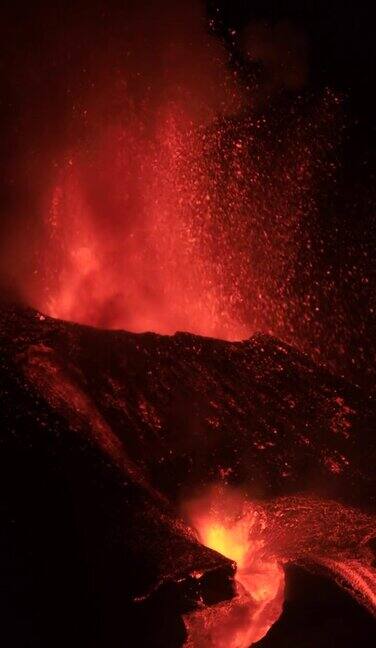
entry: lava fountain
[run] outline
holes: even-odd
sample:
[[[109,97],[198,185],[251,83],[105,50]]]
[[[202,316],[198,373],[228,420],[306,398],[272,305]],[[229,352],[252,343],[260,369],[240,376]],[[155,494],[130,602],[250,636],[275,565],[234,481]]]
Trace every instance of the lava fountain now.
[[[65,137],[41,156],[40,165],[34,158],[25,162],[29,179],[34,177],[36,166],[43,168],[43,185],[35,200],[38,234],[24,245],[33,254],[31,268],[19,282],[26,302],[54,317],[100,327],[169,334],[179,330],[230,340],[244,339],[259,329],[298,343],[297,330],[309,325],[315,305],[313,296],[300,293],[312,270],[306,262],[309,234],[317,210],[316,199],[320,183],[334,171],[329,165],[338,100],[334,93],[327,90],[283,108],[257,108],[257,87],[248,84],[231,64],[225,44],[210,31],[199,3],[184,2],[169,6],[162,21],[145,7],[134,10],[124,36],[127,52],[115,42],[109,45],[106,60],[104,52],[90,51],[89,86],[82,82],[72,92],[73,109],[64,113]],[[20,232],[18,227],[9,256],[20,258]],[[161,53],[152,60],[149,52]]]
[[[147,330],[168,334],[180,330],[231,340],[244,339],[257,329],[290,338],[294,320],[304,306],[294,293],[294,280],[301,246],[306,234],[307,221],[314,210],[315,171],[322,141],[316,134],[316,128],[326,137],[325,120],[329,120],[332,100],[328,94],[310,114],[314,128],[296,120],[290,125],[277,147],[274,140],[279,128],[251,114],[246,117],[218,120],[213,113],[211,123],[193,123],[184,105],[176,99],[163,105],[151,133],[145,134],[144,116],[121,119],[92,136],[92,140],[63,157],[53,176],[44,211],[45,247],[39,258],[44,286],[31,301],[41,310],[55,317],[108,328],[119,328],[139,332]]]

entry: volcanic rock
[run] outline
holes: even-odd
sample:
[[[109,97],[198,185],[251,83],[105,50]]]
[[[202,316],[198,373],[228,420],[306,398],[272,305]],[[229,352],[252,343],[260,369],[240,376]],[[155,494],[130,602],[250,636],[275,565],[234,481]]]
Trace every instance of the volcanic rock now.
[[[6,304],[0,310],[1,446],[1,531],[2,607],[9,646],[125,646],[180,646],[186,637],[181,615],[199,604],[210,604],[233,597],[234,563],[201,545],[177,513],[182,499],[216,481],[243,487],[258,500],[313,491],[322,498],[333,498],[372,513],[375,505],[375,445],[371,438],[376,422],[374,401],[361,390],[313,363],[308,357],[279,340],[260,334],[241,342],[229,342],[181,333],[169,336],[103,330],[55,320],[29,308]]]

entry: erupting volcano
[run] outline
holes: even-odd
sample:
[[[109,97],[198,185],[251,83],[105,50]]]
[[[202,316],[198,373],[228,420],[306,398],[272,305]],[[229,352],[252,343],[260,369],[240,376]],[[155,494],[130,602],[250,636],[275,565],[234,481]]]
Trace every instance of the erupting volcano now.
[[[43,26],[36,48],[27,13],[21,18],[9,12],[2,41],[12,43],[4,64],[9,101],[3,102],[10,150],[3,175],[5,214],[0,243],[0,315],[1,451],[0,548],[2,629],[0,643],[7,648],[65,648],[70,644],[89,648],[249,648],[257,643],[261,648],[373,646],[376,637],[375,396],[373,258],[373,167],[365,152],[368,136],[361,109],[351,104],[349,87],[332,79],[320,56],[322,35],[335,33],[312,19],[286,16],[274,7],[266,21],[261,5],[232,8],[185,1],[103,3],[79,1],[77,11],[46,6],[34,19]]]
[[[319,168],[322,175],[329,146],[326,141],[337,107],[337,97],[328,93],[303,109],[309,114],[290,117],[288,125],[274,115],[268,122],[254,114],[222,116],[204,103],[206,96],[200,97],[206,111],[205,120],[192,117],[181,99],[165,99],[147,129],[148,111],[137,117],[127,105],[118,122],[104,127],[78,150],[67,153],[52,176],[45,217],[45,250],[40,261],[38,293],[32,300],[43,311],[56,317],[104,327],[171,333],[180,330],[227,339],[243,339],[256,330],[272,331],[288,338],[293,336],[299,314],[294,282],[303,238],[315,210],[314,190]],[[192,89],[185,87],[181,94],[192,95]]]
[[[56,101],[37,143],[22,135],[22,159],[8,165],[9,184],[22,199],[15,200],[1,251],[0,279],[28,303],[54,317],[107,328],[170,334],[179,330],[231,340],[242,340],[257,331],[268,332],[296,345],[340,373],[359,379],[361,366],[369,370],[371,350],[366,348],[372,306],[363,322],[358,322],[359,305],[354,295],[365,301],[370,289],[368,237],[355,261],[352,241],[338,254],[339,222],[344,206],[334,207],[339,213],[328,226],[326,212],[337,193],[346,122],[344,94],[328,85],[304,91],[307,72],[305,39],[299,28],[284,22],[273,27],[251,25],[249,30],[232,30],[224,36],[214,18],[208,19],[199,3],[163,3],[165,12],[153,4],[128,7],[118,20],[117,34],[107,42],[106,22],[115,20],[106,14],[102,31],[93,34],[89,26],[80,45],[73,25],[66,25],[65,45],[54,60],[64,78],[56,77]],[[67,68],[65,57],[76,55],[78,70]]]
[[[103,63],[86,67],[87,82],[80,84],[64,122],[65,140],[39,148],[43,170],[43,186],[35,201],[37,227],[33,240],[21,241],[18,228],[8,248],[19,255],[27,247],[32,258],[24,275],[18,265],[13,271],[14,279],[27,302],[54,317],[107,328],[172,333],[179,330],[232,340],[244,339],[256,331],[272,332],[317,354],[326,346],[316,344],[317,329],[324,339],[332,333],[321,317],[319,292],[311,279],[315,267],[318,196],[332,190],[337,164],[335,147],[341,132],[341,95],[327,88],[269,108],[260,106],[260,87],[232,64],[229,53],[196,4],[171,7],[156,31],[153,9],[132,13],[125,35],[126,50],[117,44],[102,56]],[[339,298],[330,271],[320,288],[335,304]],[[143,48],[145,42],[159,48],[159,56],[152,64]],[[25,163],[28,180],[35,174],[35,152]],[[330,343],[340,352],[336,335]],[[8,274],[14,264],[8,259]]]

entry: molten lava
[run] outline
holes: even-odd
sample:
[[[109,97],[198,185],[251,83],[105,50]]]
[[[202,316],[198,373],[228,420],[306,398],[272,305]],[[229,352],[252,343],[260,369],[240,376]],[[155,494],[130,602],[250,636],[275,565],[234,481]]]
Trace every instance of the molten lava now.
[[[59,19],[43,30],[46,57],[36,48],[25,67],[21,49],[7,69],[18,109],[8,111],[16,119],[8,134],[16,139],[5,166],[10,195],[3,207],[4,235],[0,251],[0,286],[46,314],[100,327],[167,333],[184,330],[227,339],[242,339],[259,330],[278,336],[327,362],[342,375],[345,366],[353,376],[359,360],[373,371],[373,354],[366,331],[372,331],[372,237],[364,226],[361,247],[347,228],[354,216],[342,217],[342,213],[358,214],[358,199],[372,215],[371,189],[352,201],[335,206],[332,197],[342,193],[337,186],[344,105],[336,92],[307,81],[305,37],[290,24],[252,24],[230,33],[230,41],[221,39],[222,26],[205,14],[202,1],[120,3],[118,9],[88,20],[82,12],[73,12],[63,30]],[[249,57],[253,64],[240,66]],[[261,73],[253,76],[255,63]]]
[[[250,502],[242,493],[220,486],[211,489],[201,498],[188,503],[185,508],[185,514],[195,528],[202,543],[234,560],[237,566],[235,578],[237,594],[233,600],[205,608],[184,617],[188,633],[187,648],[247,648],[265,635],[282,612],[284,592],[284,573],[282,565],[290,563],[299,564],[312,571],[324,571],[372,613],[376,612],[376,573],[371,552],[367,548],[368,541],[376,535],[376,516],[361,512],[333,501],[306,496],[284,497],[262,503]]]
[[[93,63],[91,88],[79,85],[72,97],[72,114],[67,114],[67,141],[58,146],[44,172],[43,192],[36,199],[40,227],[33,256],[34,270],[22,284],[26,301],[54,317],[107,328],[172,333],[179,330],[231,340],[245,338],[258,329],[297,343],[306,341],[311,321],[317,341],[316,322],[319,310],[311,292],[314,260],[306,257],[317,208],[318,185],[328,176],[338,98],[328,90],[308,101],[300,98],[296,105],[262,112],[257,107],[256,87],[247,86],[231,65],[225,45],[208,31],[200,2],[183,2],[170,5],[162,20],[146,7],[136,11],[119,53],[115,43],[108,45],[110,61],[100,67],[100,52],[89,53]]]
[[[189,637],[187,646],[206,648],[247,648],[262,638],[281,614],[284,594],[284,573],[281,566],[267,548],[262,534],[266,521],[263,511],[258,507],[251,505],[238,493],[220,488],[214,488],[203,498],[189,504],[187,509],[192,525],[196,528],[199,538],[202,543],[236,562],[236,596],[232,601],[192,613],[185,618]]]
[[[235,122],[229,119],[218,121],[215,112],[211,113],[212,123],[194,123],[182,102],[173,100],[162,107],[152,131],[145,136],[146,115],[126,117],[94,134],[84,147],[78,146],[67,154],[53,173],[45,216],[46,245],[40,259],[39,276],[44,277],[44,289],[31,299],[43,311],[55,317],[108,328],[169,333],[181,330],[224,339],[244,339],[257,329],[289,338],[303,302],[295,296],[293,284],[308,215],[314,210],[314,170],[317,165],[317,143],[310,128],[293,123],[276,150],[271,127],[266,121],[250,115]],[[320,103],[320,116],[312,114],[313,124],[330,113],[331,98],[327,96]]]

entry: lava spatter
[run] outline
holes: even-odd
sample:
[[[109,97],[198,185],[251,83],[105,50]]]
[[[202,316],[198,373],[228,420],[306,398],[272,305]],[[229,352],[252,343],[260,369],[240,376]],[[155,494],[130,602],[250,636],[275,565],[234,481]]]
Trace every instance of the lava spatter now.
[[[301,317],[302,302],[295,293],[295,277],[308,220],[315,212],[316,168],[321,157],[331,110],[331,101],[326,96],[313,111],[308,121],[292,118],[283,136],[277,119],[252,117],[214,119],[210,125],[193,123],[180,103],[170,103],[161,112],[153,133],[145,137],[142,115],[129,123],[107,128],[82,150],[78,148],[60,168],[53,183],[45,223],[48,244],[43,257],[46,290],[37,298],[39,308],[56,317],[109,328],[170,333],[180,330],[226,339],[243,339],[257,330],[269,331],[288,339],[300,337],[296,324]]]

